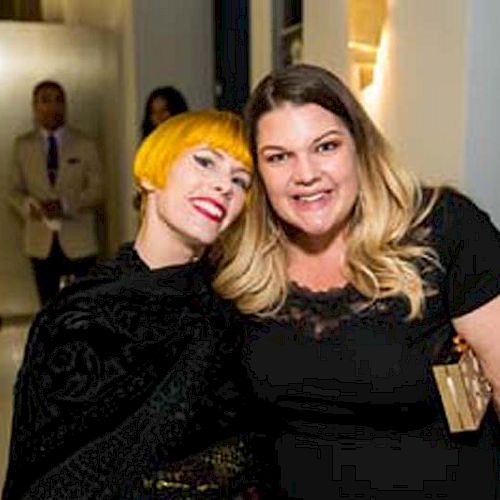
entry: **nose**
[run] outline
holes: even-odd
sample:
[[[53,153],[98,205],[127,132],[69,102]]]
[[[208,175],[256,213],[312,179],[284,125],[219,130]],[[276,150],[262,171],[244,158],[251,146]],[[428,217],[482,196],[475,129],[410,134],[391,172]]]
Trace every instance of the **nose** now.
[[[316,164],[306,155],[298,155],[294,164],[292,172],[292,179],[295,184],[304,185],[309,185],[313,184],[320,179],[320,170]]]
[[[216,177],[214,184],[214,190],[222,194],[224,197],[229,198],[233,195],[233,187],[232,176],[228,174],[224,173],[220,173]]]

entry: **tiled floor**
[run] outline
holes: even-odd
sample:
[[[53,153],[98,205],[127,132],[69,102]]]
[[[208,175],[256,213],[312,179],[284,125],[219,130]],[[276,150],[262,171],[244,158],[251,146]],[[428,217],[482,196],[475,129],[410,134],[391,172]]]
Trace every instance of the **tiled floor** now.
[[[3,324],[0,328],[0,485],[3,486],[9,446],[12,411],[12,396],[14,380],[24,352],[24,347],[30,322],[29,317],[21,320],[19,319],[9,321],[4,319]]]

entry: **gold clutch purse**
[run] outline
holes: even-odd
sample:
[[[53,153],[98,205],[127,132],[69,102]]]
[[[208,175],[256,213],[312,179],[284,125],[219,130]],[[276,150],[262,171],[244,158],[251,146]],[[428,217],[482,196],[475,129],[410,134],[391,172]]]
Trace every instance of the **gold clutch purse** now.
[[[450,432],[454,433],[478,430],[492,397],[492,388],[484,376],[479,361],[470,347],[457,336],[453,339],[451,347],[448,343],[439,355],[432,369],[443,404]]]

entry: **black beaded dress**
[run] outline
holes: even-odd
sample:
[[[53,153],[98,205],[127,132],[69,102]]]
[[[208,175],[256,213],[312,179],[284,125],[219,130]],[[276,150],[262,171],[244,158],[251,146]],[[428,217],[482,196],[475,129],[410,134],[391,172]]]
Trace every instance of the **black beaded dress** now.
[[[150,271],[130,245],[126,245],[116,258],[97,267],[92,275],[64,289],[57,298],[38,315],[30,331],[23,362],[16,382],[13,426],[8,470],[2,498],[33,500],[155,498],[231,498],[246,485],[253,485],[263,474],[258,471],[248,441],[232,434],[231,423],[236,414],[241,390],[238,386],[238,348],[240,337],[232,321],[232,309],[212,292],[203,264],[195,263]]]
[[[286,306],[275,321],[249,321],[244,360],[255,391],[261,402],[261,410],[255,415],[260,425],[267,425],[274,434],[281,485],[290,497],[310,500],[331,499],[419,500],[428,499],[459,500],[473,498],[488,500],[500,498],[500,470],[498,420],[493,410],[489,411],[480,431],[453,435],[449,433],[439,395],[431,373],[431,365],[439,350],[454,334],[449,318],[458,317],[479,307],[500,294],[500,237],[487,216],[462,195],[446,190],[428,218],[431,241],[444,267],[426,276],[438,292],[428,299],[424,317],[414,321],[405,320],[409,309],[402,299],[382,300],[360,311],[355,307],[364,302],[362,296],[351,286],[319,293],[292,285]]]

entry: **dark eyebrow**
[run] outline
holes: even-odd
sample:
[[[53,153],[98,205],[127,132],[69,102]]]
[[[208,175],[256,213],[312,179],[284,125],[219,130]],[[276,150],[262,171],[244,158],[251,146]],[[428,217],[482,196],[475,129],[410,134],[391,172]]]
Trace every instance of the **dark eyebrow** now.
[[[344,136],[347,134],[340,129],[333,128],[335,129],[330,129],[326,131],[312,141],[313,144],[320,142],[327,137],[331,135]],[[279,145],[266,145],[258,149],[258,153],[262,153],[268,150],[272,150],[287,151],[287,148]]]
[[[313,143],[316,143],[321,141],[327,137],[331,135],[346,136],[345,132],[339,129],[330,129],[315,139],[314,139]]]

